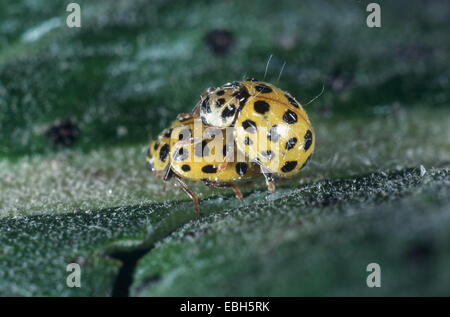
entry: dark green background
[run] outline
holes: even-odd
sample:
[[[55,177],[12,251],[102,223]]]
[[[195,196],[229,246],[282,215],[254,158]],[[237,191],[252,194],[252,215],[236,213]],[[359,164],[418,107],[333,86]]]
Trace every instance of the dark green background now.
[[[382,28],[366,27],[367,1],[80,1],[82,28],[66,27],[66,1],[12,1],[0,3],[0,295],[123,295],[144,296],[179,295],[190,296],[231,295],[288,296],[311,295],[449,295],[450,289],[450,206],[449,11],[449,1],[380,1]],[[262,178],[243,186],[245,202],[236,202],[230,190],[209,189],[200,184],[190,184],[199,194],[205,216],[198,219],[188,198],[172,184],[163,192],[162,183],[145,170],[145,148],[149,141],[175,118],[176,113],[190,111],[205,88],[248,77],[263,79],[288,91],[304,104],[317,135],[316,152],[308,168],[293,179],[278,182],[276,194],[268,195]],[[45,133],[51,126],[68,118],[77,124],[81,135],[71,147],[54,146]],[[213,29],[228,30],[235,41],[226,54],[214,54],[205,42],[205,35]],[[67,263],[80,262],[82,269],[82,288],[72,289],[65,285]],[[381,264],[382,288],[371,289],[366,286],[366,265],[372,262]]]

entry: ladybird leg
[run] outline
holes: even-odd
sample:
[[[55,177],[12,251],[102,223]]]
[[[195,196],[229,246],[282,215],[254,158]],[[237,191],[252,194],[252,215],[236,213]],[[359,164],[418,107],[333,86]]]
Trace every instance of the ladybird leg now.
[[[177,115],[177,119],[179,122],[183,122],[190,119],[195,117],[197,115],[193,112],[189,113],[181,113]]]
[[[180,177],[176,176],[175,177],[175,178],[178,183],[181,187],[186,193],[193,201],[194,205],[194,208],[197,213],[197,214],[201,215],[201,211],[199,205],[199,201],[198,197],[187,185],[187,184],[182,181]]]
[[[191,113],[181,113],[177,116],[177,120],[181,122],[192,118],[199,117],[200,113],[200,106],[201,104],[208,94],[209,94],[216,89],[212,87],[211,87],[207,89],[201,94],[200,99],[194,107]]]
[[[174,174],[172,170],[171,171],[171,167],[169,164],[169,166],[165,171],[163,176],[162,177],[163,181],[167,181],[171,179]]]
[[[163,180],[163,191],[166,191],[166,185],[167,181],[164,180],[163,177],[164,176],[161,171],[157,171],[152,173],[160,180]]]
[[[234,155],[234,153],[230,152],[232,153],[228,153],[224,158],[224,161],[220,164],[219,164],[218,168],[218,172],[222,171],[223,170],[227,167],[229,162],[230,162]]]
[[[241,191],[240,190],[236,185],[232,184],[230,184],[230,186],[233,190],[235,193],[236,198],[242,201],[243,200],[243,196]]]
[[[215,88],[209,88],[205,90],[200,97],[200,99],[194,107],[191,113],[181,113],[177,116],[177,120],[181,122],[188,120],[192,118],[199,117],[200,113],[200,106],[201,104],[208,94],[215,90],[213,89]]]
[[[174,145],[175,148],[182,147],[186,145],[197,144],[203,141],[202,140],[201,138],[189,138],[191,139],[177,141]]]
[[[235,197],[240,200],[243,200],[243,196],[242,193],[239,188],[235,185],[231,183],[217,183],[212,181],[206,180],[204,180],[204,184],[207,186],[215,187],[220,188],[224,188],[228,187],[232,188],[235,194]]]
[[[275,191],[275,186],[273,177],[272,173],[268,172],[266,169],[261,166],[261,171],[263,174],[265,178],[268,189],[271,193],[274,193]]]
[[[167,176],[161,173],[164,173],[161,171],[153,171],[152,174],[156,176],[155,177],[159,180],[162,180],[163,182],[163,191],[166,191],[166,186],[167,182],[170,177],[169,175],[168,179],[162,179]]]
[[[228,163],[232,161],[234,157],[234,149],[230,148],[229,144],[234,144],[234,137],[234,133],[232,136],[233,138],[231,139],[230,140],[228,134],[225,147],[225,150],[226,152],[222,163],[220,165],[219,163],[218,170],[219,172],[224,170],[228,165]]]
[[[167,183],[172,177],[174,175],[175,175],[172,171],[169,164],[169,166],[166,171],[162,174],[164,172],[158,172],[159,174],[158,178],[163,180],[163,191],[166,191],[166,187]]]

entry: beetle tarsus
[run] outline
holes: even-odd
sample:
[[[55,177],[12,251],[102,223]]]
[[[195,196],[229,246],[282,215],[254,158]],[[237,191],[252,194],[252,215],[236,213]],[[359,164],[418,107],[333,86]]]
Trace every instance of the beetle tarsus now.
[[[193,200],[194,208],[197,214],[200,215],[202,214],[200,208],[199,204],[199,200],[197,194],[188,187],[187,184],[182,181],[180,177],[176,176],[175,178],[178,183],[181,187],[192,200]]]

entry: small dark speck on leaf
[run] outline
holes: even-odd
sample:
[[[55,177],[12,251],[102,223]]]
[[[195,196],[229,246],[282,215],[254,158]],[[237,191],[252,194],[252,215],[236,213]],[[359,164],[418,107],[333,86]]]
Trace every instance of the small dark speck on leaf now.
[[[49,127],[46,132],[46,135],[55,146],[70,146],[79,138],[80,132],[78,125],[74,122],[70,120],[64,120]]]
[[[215,29],[207,32],[204,38],[204,41],[206,45],[213,53],[217,55],[221,55],[229,53],[231,49],[235,43],[235,39],[233,33],[229,31],[225,30],[221,30]]]

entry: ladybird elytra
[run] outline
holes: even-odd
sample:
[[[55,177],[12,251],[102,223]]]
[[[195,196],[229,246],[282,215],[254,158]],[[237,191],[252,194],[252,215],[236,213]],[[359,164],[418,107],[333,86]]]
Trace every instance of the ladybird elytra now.
[[[315,136],[308,116],[299,102],[291,95],[269,83],[251,79],[240,82],[229,83],[214,89],[210,88],[202,98],[202,103],[209,106],[209,112],[204,111],[205,107],[200,107],[198,113],[205,124],[222,128],[232,126],[235,130],[235,139],[238,149],[248,155],[250,159],[257,161],[267,172],[282,176],[292,176],[299,172],[313,152],[315,144]],[[227,111],[229,105],[234,105],[239,103],[239,108],[233,112],[233,116],[223,118],[222,113]]]
[[[259,169],[257,164],[245,160],[245,156],[240,155],[235,146],[227,147],[227,135],[225,129],[205,127],[199,118],[194,123],[174,128],[171,134],[170,145],[172,149],[171,166],[173,172],[184,179],[196,181],[205,180],[219,182],[232,182],[240,180],[252,178],[259,174]],[[181,132],[187,129],[195,132],[187,143],[179,139]],[[232,158],[225,168],[220,171],[219,166],[223,161],[230,150],[232,153]],[[196,133],[202,137],[197,137]]]

